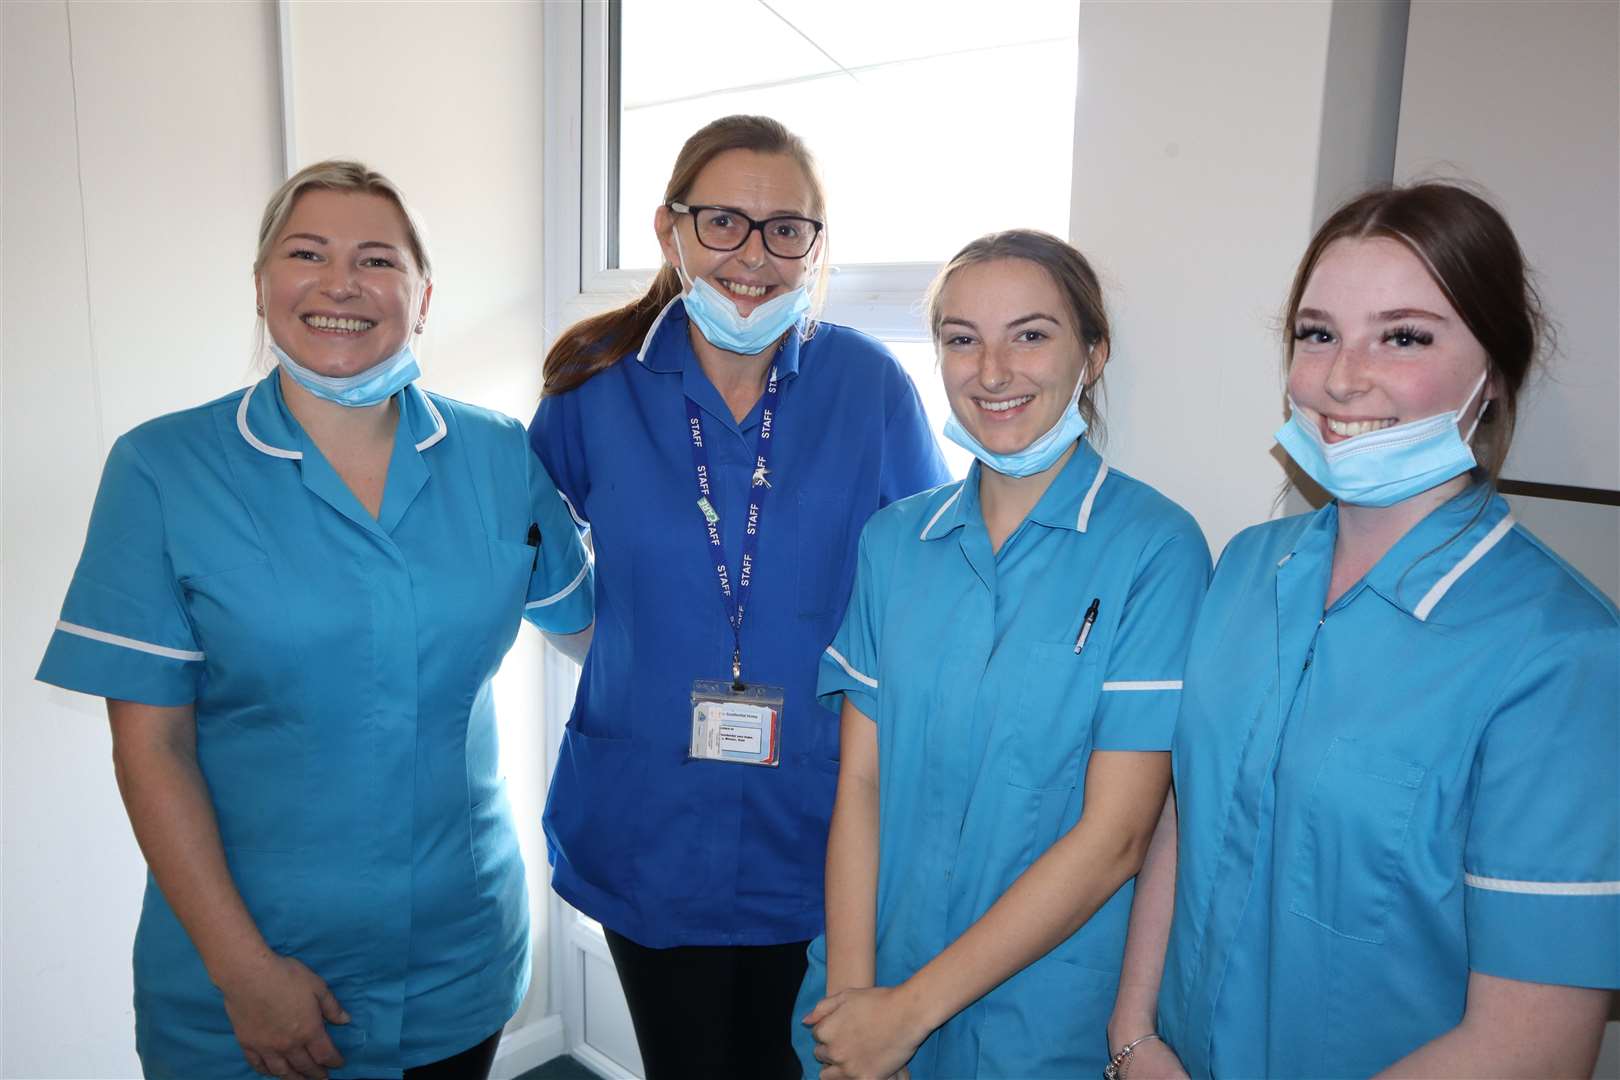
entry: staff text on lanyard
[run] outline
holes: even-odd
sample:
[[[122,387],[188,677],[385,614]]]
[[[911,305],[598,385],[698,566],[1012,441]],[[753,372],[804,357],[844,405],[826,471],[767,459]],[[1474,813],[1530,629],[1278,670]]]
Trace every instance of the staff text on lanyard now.
[[[702,513],[722,599],[734,637],[732,672],[734,686],[741,687],[741,630],[757,555],[764,497],[771,487],[768,480],[773,420],[779,392],[777,372],[773,365],[766,385],[741,553],[735,587],[732,583],[719,530],[719,515],[712,502],[709,460],[704,442],[700,408],[690,397],[686,399],[692,457],[698,492],[697,506]]]

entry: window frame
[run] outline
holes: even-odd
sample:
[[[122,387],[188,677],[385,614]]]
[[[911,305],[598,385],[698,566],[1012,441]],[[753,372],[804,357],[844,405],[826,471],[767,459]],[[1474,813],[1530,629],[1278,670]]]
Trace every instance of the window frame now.
[[[542,250],[547,272],[543,302],[547,345],[570,324],[640,296],[655,268],[623,269],[609,267],[617,218],[617,102],[612,51],[617,42],[618,0],[557,0],[544,6],[543,175],[546,181]],[[821,318],[853,326],[882,340],[928,341],[920,299],[942,262],[833,263]]]

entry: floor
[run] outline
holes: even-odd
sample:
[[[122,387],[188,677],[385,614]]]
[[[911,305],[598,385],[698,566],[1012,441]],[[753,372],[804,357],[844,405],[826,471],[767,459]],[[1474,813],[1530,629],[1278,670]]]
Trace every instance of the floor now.
[[[551,1060],[521,1075],[517,1080],[598,1080],[597,1075],[574,1059],[566,1055]]]

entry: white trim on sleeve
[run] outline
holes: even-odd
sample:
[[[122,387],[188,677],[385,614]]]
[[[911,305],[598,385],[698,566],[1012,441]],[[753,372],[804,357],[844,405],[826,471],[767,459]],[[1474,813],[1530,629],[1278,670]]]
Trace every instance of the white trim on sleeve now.
[[[1421,621],[1425,621],[1434,608],[1461,576],[1493,548],[1512,528],[1517,522],[1510,512],[1504,516],[1473,548],[1436,582],[1413,610],[1414,616]]]
[[[1592,882],[1549,882],[1514,880],[1493,878],[1465,873],[1464,880],[1467,886],[1484,890],[1525,894],[1579,896],[1597,896],[1620,895],[1620,881]]]
[[[577,511],[571,500],[561,490],[557,489],[558,494],[575,525],[581,531],[590,530],[590,525]]]
[[[873,689],[877,689],[880,685],[877,680],[866,675],[857,670],[848,662],[844,656],[830,645],[824,650],[846,673],[859,682]]]
[[[1087,529],[1095,500],[1100,489],[1109,471],[1108,465],[1104,462],[1099,465],[1098,471],[1082,503],[1076,522],[1077,531],[1084,533]]]
[[[928,533],[937,522],[961,496],[965,480],[958,484],[956,492],[941,506],[929,520],[919,535],[919,539],[924,540],[928,539]]]
[[[92,640],[165,658],[189,662],[199,662],[205,660],[205,653],[198,651],[182,650],[154,644],[60,620],[56,624],[56,629]]]
[[[1180,691],[1183,687],[1183,680],[1161,680],[1157,681],[1105,681],[1100,688],[1105,692],[1130,691]]]
[[[545,598],[526,603],[525,610],[531,610],[555,604],[565,598],[579,587],[589,572],[591,563],[587,561],[573,580],[563,589]]]

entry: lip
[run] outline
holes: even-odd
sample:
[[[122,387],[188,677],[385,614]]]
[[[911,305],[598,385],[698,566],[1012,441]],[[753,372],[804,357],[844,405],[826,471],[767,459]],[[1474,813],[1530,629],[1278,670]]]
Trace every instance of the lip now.
[[[972,396],[976,415],[990,423],[1007,423],[1025,414],[1036,399],[1036,395],[1023,394],[996,398]],[[1021,403],[1002,410],[993,410],[985,406],[1004,402],[1019,402]]]
[[[380,326],[380,320],[349,312],[321,311],[306,311],[298,313],[297,319],[306,331],[324,338],[359,338]],[[339,320],[367,323],[371,325],[358,328],[344,329],[312,325],[310,319]]]
[[[779,285],[771,282],[753,280],[729,275],[716,275],[713,279],[723,294],[739,305],[760,305],[771,299],[779,289]],[[732,285],[753,289],[764,289],[757,295],[744,295],[732,290]]]
[[[1347,416],[1335,414],[1318,413],[1318,428],[1326,444],[1342,442],[1371,432],[1359,432],[1354,435],[1340,434],[1330,428],[1330,422],[1345,425],[1361,423],[1380,423],[1384,428],[1398,423],[1398,418],[1383,416]]]

